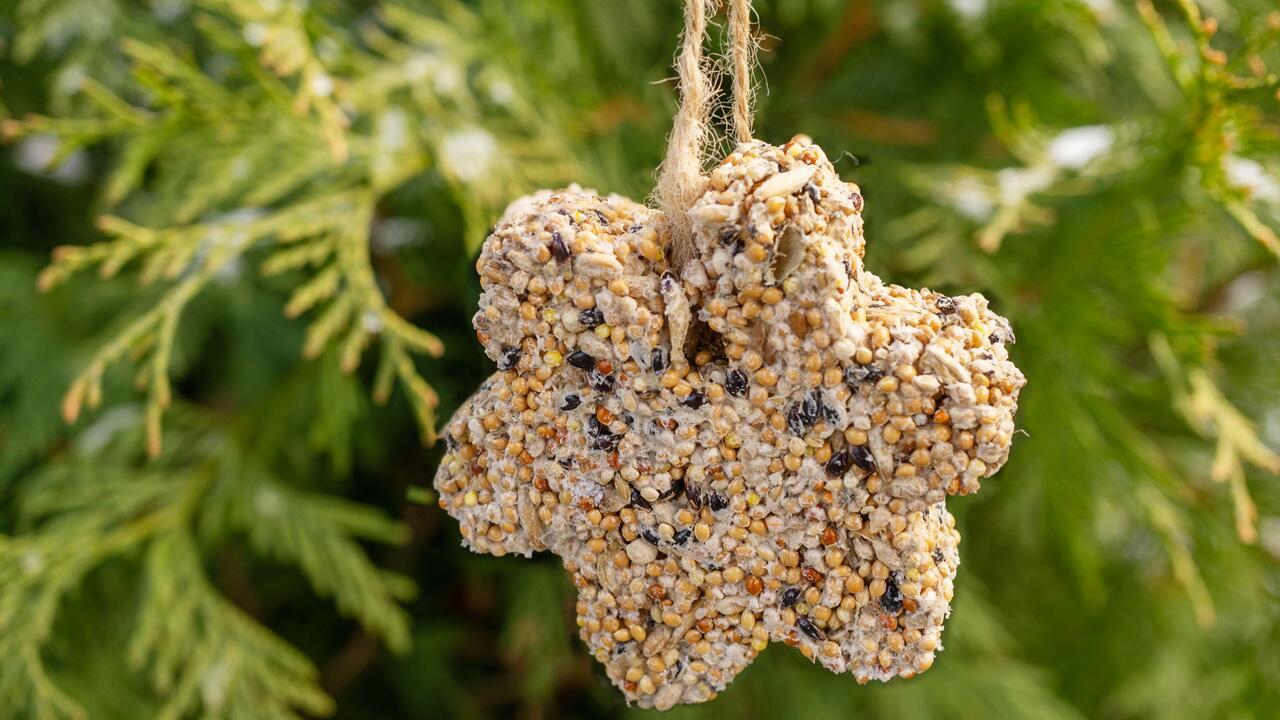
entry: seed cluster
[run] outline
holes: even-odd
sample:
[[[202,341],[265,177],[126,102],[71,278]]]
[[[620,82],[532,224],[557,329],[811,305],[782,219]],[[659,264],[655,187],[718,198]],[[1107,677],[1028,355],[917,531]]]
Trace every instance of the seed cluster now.
[[[695,233],[693,258],[681,268],[669,267],[661,215],[629,200],[573,189],[520,201],[486,242],[477,266],[484,290],[474,322],[479,340],[500,368],[449,422],[446,453],[436,479],[441,507],[460,522],[464,542],[475,551],[500,555],[549,549],[560,556],[579,590],[577,614],[582,637],[630,701],[658,709],[710,699],[771,642],[786,642],[834,672],[851,672],[859,682],[912,676],[931,666],[950,607],[960,539],[943,499],[975,490],[1007,460],[1022,375],[1008,359],[1011,327],[978,295],[952,297],[885,284],[863,267],[862,197],[855,185],[842,182],[820,148],[799,136],[780,148],[757,141],[743,144],[710,173],[705,193],[690,211]]]

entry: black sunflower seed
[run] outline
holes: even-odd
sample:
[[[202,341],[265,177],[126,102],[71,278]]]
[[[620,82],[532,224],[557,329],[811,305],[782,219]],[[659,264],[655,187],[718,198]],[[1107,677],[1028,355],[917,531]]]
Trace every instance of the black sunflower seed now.
[[[900,612],[903,608],[903,597],[894,576],[890,576],[886,581],[886,591],[881,597],[879,601],[882,607],[889,613],[896,614]]]
[[[811,621],[807,618],[801,617],[796,620],[796,626],[807,635],[814,640],[821,640],[825,637],[821,630]]]
[[[852,389],[856,389],[858,385],[865,383],[874,383],[884,377],[884,371],[878,368],[871,366],[853,366],[846,369],[844,376],[846,384]]]
[[[748,386],[748,379],[746,374],[742,371],[738,369],[732,369],[727,373],[724,387],[726,391],[732,395],[740,397],[744,394]]]
[[[576,350],[570,353],[566,360],[570,365],[583,370],[590,371],[594,369],[596,361],[594,357],[580,350]]]
[[[681,546],[685,545],[691,534],[692,530],[689,528],[684,528],[674,533],[673,537],[673,541],[676,545]]]
[[[800,401],[794,403],[788,412],[787,419],[788,426],[793,435],[802,436],[813,426],[823,412],[824,403],[820,391],[814,390],[809,393]]]
[[[822,406],[822,417],[827,423],[833,426],[840,426],[842,418],[840,410],[834,406],[824,402]]]
[[[641,495],[637,489],[633,488],[632,489],[630,501],[631,504],[642,508],[646,510],[652,510],[651,504]]]
[[[708,496],[708,503],[712,511],[718,511],[727,507],[729,501],[722,494],[712,491]]]
[[[855,445],[848,448],[852,462],[864,471],[873,471],[875,468],[875,461],[869,449],[863,445]]]
[[[704,499],[697,485],[686,483],[684,490],[685,497],[691,506],[695,508],[699,508],[703,505]]]
[[[594,441],[593,446],[595,449],[609,452],[616,450],[622,439],[622,435],[608,435],[600,437]]]
[[[840,477],[848,470],[853,461],[853,459],[847,447],[832,455],[825,466],[826,474],[830,477]]]
[[[805,422],[802,409],[801,403],[794,403],[788,411],[787,416],[787,423],[789,431],[794,435],[802,436],[807,432],[808,426]]]
[[[563,260],[569,258],[570,252],[562,237],[561,233],[556,231],[552,233],[551,253],[558,260]]]
[[[560,407],[561,410],[566,411],[572,411],[581,405],[581,398],[576,394],[570,394],[565,396]]]
[[[592,388],[599,392],[609,392],[613,390],[615,385],[615,379],[613,375],[599,372],[598,370],[592,370],[590,374],[589,381]]]
[[[683,400],[681,404],[695,410],[701,407],[706,403],[707,399],[706,395],[702,392],[698,391],[694,391]]]
[[[802,410],[805,420],[808,425],[814,424],[817,420],[822,410],[822,401],[820,393],[815,390],[807,394],[802,401]]]
[[[613,434],[606,424],[600,422],[593,414],[588,420],[587,427],[587,436],[594,441],[600,438],[609,436]]]
[[[782,593],[781,600],[782,607],[787,608],[796,604],[800,598],[801,590],[795,586],[787,589]]]
[[[744,249],[745,244],[737,228],[733,227],[727,227],[721,231],[718,238],[721,244],[730,248],[735,255]]]
[[[671,498],[684,493],[686,484],[684,479],[681,478],[674,481],[669,488],[667,492],[662,495],[663,499]]]
[[[597,307],[593,307],[582,311],[579,315],[579,323],[588,328],[594,328],[604,323],[604,319],[603,312]]]
[[[661,372],[665,370],[668,363],[666,349],[660,348],[654,348],[651,354],[651,360],[650,367],[655,372]]]
[[[497,363],[499,369],[505,371],[513,369],[519,361],[521,355],[521,351],[519,347],[505,347],[502,351]]]

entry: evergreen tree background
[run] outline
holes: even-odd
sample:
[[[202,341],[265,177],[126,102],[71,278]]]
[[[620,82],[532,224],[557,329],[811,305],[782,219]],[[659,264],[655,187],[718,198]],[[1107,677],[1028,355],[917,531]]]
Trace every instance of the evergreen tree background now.
[[[480,242],[506,202],[534,188],[574,182],[644,198],[674,110],[669,64],[681,18],[678,2],[619,0],[3,0],[0,4],[0,385],[0,718],[612,717],[628,711],[574,636],[571,586],[557,560],[471,556],[427,489],[439,454],[432,432],[491,370],[469,328],[479,288],[472,265]],[[977,495],[951,503],[964,536],[955,607],[936,666],[918,679],[865,687],[821,670],[781,645],[768,651],[713,703],[671,711],[669,718],[833,717],[1188,718],[1270,716],[1280,701],[1280,266],[1280,101],[1280,14],[1271,0],[756,0],[765,47],[757,136],[780,143],[799,131],[813,136],[866,193],[870,267],[890,281],[951,292],[984,291],[1019,333],[1012,356],[1028,376],[1011,463]]]

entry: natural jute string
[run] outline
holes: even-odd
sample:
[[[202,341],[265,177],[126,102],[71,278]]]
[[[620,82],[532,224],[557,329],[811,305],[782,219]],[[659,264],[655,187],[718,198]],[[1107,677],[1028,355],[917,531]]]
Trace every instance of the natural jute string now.
[[[753,88],[751,80],[751,71],[754,66],[756,45],[750,33],[751,13],[751,0],[730,0],[729,23],[731,39],[731,53],[733,65],[733,89],[734,103],[733,122],[738,142],[746,142],[752,139],[753,104]]]
[[[687,211],[705,189],[703,164],[709,150],[715,143],[710,121],[710,115],[717,92],[708,74],[703,48],[709,10],[714,10],[714,0],[685,0],[685,23],[681,38],[681,48],[676,60],[680,102],[655,191],[656,200],[666,219],[671,262],[673,267],[680,268],[691,252],[691,226]],[[751,71],[754,65],[755,44],[750,31],[751,0],[728,0],[734,102],[732,120],[738,142],[752,139],[752,98]]]

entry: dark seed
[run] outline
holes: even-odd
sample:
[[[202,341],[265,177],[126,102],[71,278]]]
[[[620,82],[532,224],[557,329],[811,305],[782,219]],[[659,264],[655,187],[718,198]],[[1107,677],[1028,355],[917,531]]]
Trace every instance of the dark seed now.
[[[873,471],[875,467],[874,459],[869,449],[863,445],[848,446],[850,457],[854,464],[865,471]]]
[[[570,252],[563,239],[562,235],[557,231],[552,233],[551,251],[553,256],[558,260],[564,260],[569,257]]]
[[[569,364],[583,370],[590,371],[594,369],[596,361],[594,357],[580,350],[577,350],[569,354],[566,360]]]
[[[587,431],[589,436],[593,438],[612,434],[612,431],[593,414],[588,420]]]
[[[815,390],[807,394],[803,401],[802,409],[806,423],[810,425],[815,423],[822,409],[822,403],[820,394]]]
[[[602,311],[597,307],[593,307],[581,312],[579,316],[579,323],[588,328],[594,328],[604,323],[604,317]]]
[[[702,392],[698,391],[694,391],[683,400],[681,404],[695,410],[701,407],[706,403],[707,399],[706,395]]]
[[[734,369],[727,372],[725,383],[725,390],[732,395],[740,397],[745,393],[748,385],[748,379],[745,373],[738,369]]]
[[[903,597],[894,577],[890,576],[886,581],[886,590],[880,599],[881,606],[887,611],[893,614],[899,613],[903,608]]]
[[[679,546],[683,546],[688,540],[692,532],[691,528],[684,528],[674,533],[673,538],[674,543]]]
[[[846,369],[844,376],[846,384],[852,389],[856,389],[858,385],[865,383],[873,383],[884,377],[884,371],[878,368],[871,366],[855,366]]]
[[[572,411],[581,405],[581,398],[575,394],[570,394],[565,396],[560,409],[564,411]]]
[[[712,511],[718,511],[727,507],[729,501],[723,495],[717,492],[710,492],[708,499],[708,503]]]
[[[849,468],[853,460],[847,447],[832,455],[824,467],[827,475],[834,478],[842,476]]]
[[[678,282],[674,274],[669,271],[665,271],[660,278],[660,287],[663,292],[670,292],[676,288],[678,284]]]
[[[517,347],[507,347],[503,349],[497,365],[500,370],[507,371],[513,369],[518,362],[521,356],[521,350]]]
[[[660,542],[658,535],[650,528],[643,528],[641,531],[641,536],[651,544],[657,546]]]
[[[859,193],[852,193],[851,199],[854,209],[854,211],[859,213],[863,210],[864,201],[862,195]]]
[[[1011,344],[1016,342],[1016,339],[1011,329],[1005,329],[1003,331],[991,334],[988,339],[991,344],[1007,343]]]
[[[816,186],[811,182],[806,184],[805,188],[810,198],[815,206],[820,203],[820,194]]]
[[[803,400],[792,405],[787,417],[788,426],[792,433],[802,437],[817,421],[819,417],[823,412],[824,404],[820,391],[814,390],[807,394]]]
[[[700,508],[703,504],[704,499],[697,485],[691,484],[686,484],[684,491],[686,499],[693,508]]]
[[[824,639],[824,635],[814,623],[805,617],[799,617],[796,622],[796,626],[807,635],[814,640],[820,640]]]
[[[788,410],[787,417],[787,423],[789,431],[794,435],[803,436],[806,432],[808,427],[804,422],[802,408],[800,403],[796,403]]]
[[[628,411],[624,411],[621,417],[624,424],[629,426],[633,424],[634,420],[634,416]]]
[[[574,462],[574,458],[570,456],[558,460],[558,463],[563,467],[567,469],[572,469]]]
[[[599,392],[609,392],[613,390],[615,385],[615,379],[613,375],[602,373],[596,370],[592,370],[590,376],[589,381],[592,388]]]
[[[606,216],[598,209],[592,210],[599,220],[602,225],[608,226],[609,222]]]
[[[796,604],[800,598],[801,592],[799,588],[795,587],[792,587],[787,589],[782,593],[781,602],[782,607],[787,608]]]
[[[607,435],[596,439],[593,445],[594,449],[610,452],[616,450],[622,439],[622,435]]]
[[[945,559],[944,552],[939,548],[935,548],[932,553],[932,557],[936,565],[937,564],[941,564]]]
[[[822,407],[822,415],[824,420],[829,424],[835,426],[840,426],[842,418],[839,409],[831,405],[824,403]]]
[[[722,230],[719,235],[719,240],[722,245],[731,247],[732,251],[735,255],[743,250],[745,246],[744,242],[737,228],[729,227]]]
[[[661,372],[665,370],[667,366],[667,354],[664,348],[654,348],[651,354],[651,369],[655,372]]]
[[[663,499],[674,497],[683,494],[686,488],[685,479],[681,478],[673,482],[667,492],[662,495]]]
[[[607,426],[599,421],[595,416],[589,417],[586,434],[591,443],[592,447],[599,450],[611,451],[617,448],[622,439],[622,435],[615,435]]]
[[[936,299],[935,304],[941,314],[951,314],[955,312],[957,308],[956,302],[953,298],[946,296],[941,296]]]
[[[630,500],[631,504],[642,508],[646,510],[652,510],[651,504],[633,487]]]

